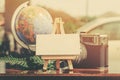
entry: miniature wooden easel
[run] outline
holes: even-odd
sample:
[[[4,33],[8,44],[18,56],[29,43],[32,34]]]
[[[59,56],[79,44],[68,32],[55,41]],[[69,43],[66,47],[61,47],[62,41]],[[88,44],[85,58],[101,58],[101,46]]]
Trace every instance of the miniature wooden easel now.
[[[71,55],[73,56],[68,56],[62,55],[64,56],[60,55],[55,56],[57,55],[48,56],[50,55],[46,56],[45,54],[45,56],[41,56],[42,58],[45,62],[44,63],[43,70],[46,71],[47,71],[47,68],[49,60],[56,60],[56,67],[57,71],[56,69],[57,73],[60,73],[60,60],[67,60],[69,68],[70,71],[68,72],[73,73],[73,69],[72,60],[75,59],[75,56]],[[64,34],[65,33],[64,30],[64,26],[63,28],[64,21],[63,23],[62,18],[56,18],[54,24],[54,26],[52,34]],[[56,54],[57,54],[57,53],[56,52]]]

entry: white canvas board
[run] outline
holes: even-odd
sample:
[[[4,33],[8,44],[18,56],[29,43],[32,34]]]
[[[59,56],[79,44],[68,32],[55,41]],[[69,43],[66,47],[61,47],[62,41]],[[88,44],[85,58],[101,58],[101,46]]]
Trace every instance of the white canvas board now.
[[[36,55],[80,55],[80,39],[79,34],[43,34],[45,35],[39,34],[41,35],[37,35],[36,40]]]

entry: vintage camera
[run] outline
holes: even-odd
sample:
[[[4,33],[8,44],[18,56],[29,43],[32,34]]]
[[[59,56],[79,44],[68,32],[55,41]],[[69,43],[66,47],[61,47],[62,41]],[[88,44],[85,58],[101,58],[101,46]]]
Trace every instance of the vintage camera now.
[[[81,32],[80,35],[81,51],[80,57],[79,55],[73,62],[74,69],[75,68],[79,68],[80,70],[80,68],[84,69],[88,68],[86,69],[106,69],[108,66],[108,39],[107,35],[94,34],[90,34],[83,32]]]

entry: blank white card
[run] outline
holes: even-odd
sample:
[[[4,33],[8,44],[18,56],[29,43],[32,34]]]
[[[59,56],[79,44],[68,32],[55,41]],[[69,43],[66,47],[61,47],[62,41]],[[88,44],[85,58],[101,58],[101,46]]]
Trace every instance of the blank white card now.
[[[36,41],[36,55],[80,55],[80,39],[79,34],[39,34],[38,36],[37,34]]]

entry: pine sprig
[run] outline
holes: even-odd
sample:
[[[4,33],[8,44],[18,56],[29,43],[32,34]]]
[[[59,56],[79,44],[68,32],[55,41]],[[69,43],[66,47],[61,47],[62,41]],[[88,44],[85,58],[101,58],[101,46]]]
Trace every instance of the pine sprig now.
[[[6,68],[10,68],[24,70],[38,70],[43,69],[44,61],[45,60],[42,60],[40,56],[34,56],[36,55],[32,56],[29,56],[25,57],[21,58],[23,57],[18,57],[10,55],[6,55],[4,56],[0,56],[0,61],[4,61],[6,64]],[[48,65],[48,70],[55,70],[56,69],[55,64],[55,60],[51,60]]]

